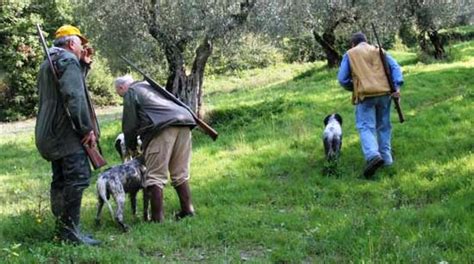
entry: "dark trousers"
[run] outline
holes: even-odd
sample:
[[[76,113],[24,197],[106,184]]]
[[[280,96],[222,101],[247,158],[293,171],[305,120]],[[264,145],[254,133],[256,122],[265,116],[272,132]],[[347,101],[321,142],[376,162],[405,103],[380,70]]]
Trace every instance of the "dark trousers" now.
[[[59,220],[65,225],[71,227],[79,224],[80,208],[82,198],[82,194],[85,188],[89,186],[91,174],[91,170],[87,156],[83,150],[72,154],[52,162],[52,171],[53,173],[51,185],[51,208],[54,215]]]

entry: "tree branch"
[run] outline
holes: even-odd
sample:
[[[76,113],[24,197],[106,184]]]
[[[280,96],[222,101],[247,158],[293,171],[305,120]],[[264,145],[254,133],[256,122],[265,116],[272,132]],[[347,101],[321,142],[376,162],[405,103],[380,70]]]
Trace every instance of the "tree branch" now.
[[[206,38],[210,40],[214,40],[221,37],[228,32],[232,31],[232,30],[241,25],[246,21],[249,14],[255,6],[256,0],[246,0],[240,3],[240,12],[236,14],[229,15],[227,23],[222,26],[218,26],[209,30],[206,35]]]

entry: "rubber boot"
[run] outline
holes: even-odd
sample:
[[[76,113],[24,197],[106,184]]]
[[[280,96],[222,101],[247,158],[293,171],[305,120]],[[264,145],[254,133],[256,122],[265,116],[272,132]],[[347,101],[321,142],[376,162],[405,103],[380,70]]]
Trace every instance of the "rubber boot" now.
[[[63,213],[60,220],[62,224],[61,231],[61,237],[63,241],[70,242],[76,244],[80,244],[92,246],[98,246],[101,242],[92,238],[91,236],[82,234],[79,227],[80,219],[80,212],[82,196],[82,190],[65,190],[64,195],[65,200],[64,209]]]
[[[63,215],[64,205],[65,207],[65,201],[64,192],[62,188],[59,188],[51,187],[50,194],[50,199],[51,209],[53,214],[55,218],[55,230],[54,234],[56,238],[60,238],[62,234],[64,224],[63,224],[61,220],[61,216]],[[89,234],[84,234],[87,236],[91,238],[93,237]]]
[[[50,198],[51,210],[56,220],[55,223],[55,237],[59,237],[61,236],[62,224],[60,219],[62,214],[63,214],[64,204],[64,198],[62,189],[55,188],[51,188],[50,193]]]
[[[52,188],[50,191],[50,198],[51,208],[53,215],[57,218],[59,218],[61,215],[63,210],[64,204],[64,200],[63,191],[61,190]]]
[[[191,193],[189,185],[187,181],[175,187],[175,189],[178,195],[180,202],[181,211],[176,214],[175,216],[176,220],[179,220],[185,217],[191,217],[195,215],[194,210],[191,199]]]
[[[156,222],[160,223],[164,221],[164,215],[163,194],[163,190],[159,187],[157,185],[153,185],[147,187],[148,196],[150,200],[151,208],[151,221]]]

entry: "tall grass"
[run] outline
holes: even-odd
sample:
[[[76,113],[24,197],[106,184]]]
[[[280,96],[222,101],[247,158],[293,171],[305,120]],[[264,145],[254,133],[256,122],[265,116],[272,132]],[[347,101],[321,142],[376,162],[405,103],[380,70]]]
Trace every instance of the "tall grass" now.
[[[346,262],[369,263],[474,263],[473,230],[474,201],[473,182],[474,161],[472,133],[474,42],[456,44],[452,49],[458,55],[453,62],[425,65],[416,61],[414,53],[392,53],[402,63],[406,83],[402,91],[402,105],[407,121],[399,125],[394,110],[392,114],[395,167],[378,172],[374,181],[363,180],[361,174],[364,164],[354,123],[353,107],[350,103],[350,94],[339,87],[336,80],[336,70],[328,70],[322,64],[278,65],[266,69],[241,72],[239,76],[222,76],[205,82],[205,103],[209,121],[221,134],[215,143],[197,130],[194,134],[191,184],[197,216],[176,223],[172,216],[179,206],[175,191],[170,187],[165,188],[166,221],[162,225],[147,223],[131,217],[130,208],[126,210],[125,219],[133,227],[129,233],[121,233],[108,214],[103,214],[103,226],[97,227],[93,224],[96,200],[93,187],[87,188],[82,213],[83,228],[92,232],[105,243],[99,248],[67,245],[54,241],[52,216],[49,209],[50,165],[40,158],[36,151],[32,132],[0,136],[0,199],[0,262],[35,263],[117,263],[192,262],[221,263],[247,261],[253,263],[288,262],[293,263]],[[337,112],[343,116],[344,144],[336,175],[326,175],[321,138],[325,114]],[[120,128],[120,121],[101,118],[104,154],[112,165],[120,162],[113,148],[113,141]],[[94,172],[93,184],[98,172]]]

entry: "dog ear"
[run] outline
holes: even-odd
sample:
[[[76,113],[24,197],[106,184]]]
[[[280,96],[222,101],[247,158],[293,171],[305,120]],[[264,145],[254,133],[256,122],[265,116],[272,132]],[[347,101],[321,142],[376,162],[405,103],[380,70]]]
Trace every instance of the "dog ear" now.
[[[342,118],[339,114],[336,113],[335,115],[336,121],[337,119],[340,124],[341,125],[342,125],[342,121],[343,123]]]
[[[324,121],[324,125],[327,126],[330,116],[331,115],[329,115],[325,117]]]

